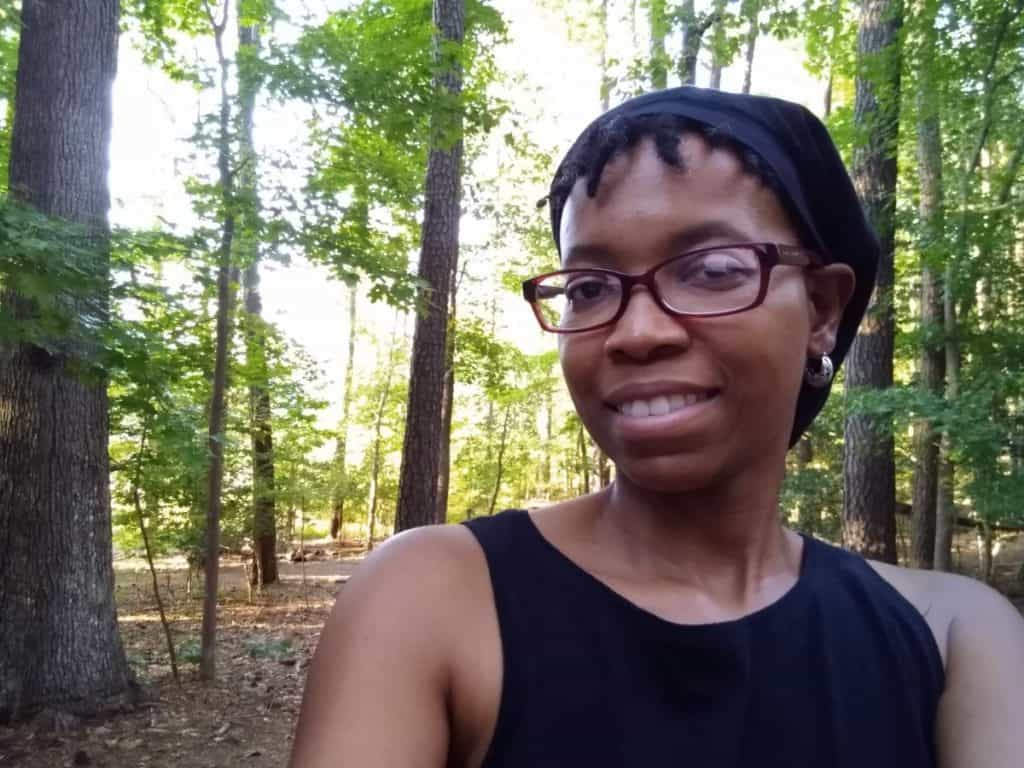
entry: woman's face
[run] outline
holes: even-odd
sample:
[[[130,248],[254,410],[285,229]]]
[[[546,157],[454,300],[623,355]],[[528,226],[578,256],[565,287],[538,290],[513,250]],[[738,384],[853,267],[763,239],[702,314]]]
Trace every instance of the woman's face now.
[[[788,443],[806,360],[832,350],[839,317],[853,286],[852,272],[842,264],[808,272],[792,265],[774,267],[764,304],[743,313],[714,318],[676,318],[661,311],[645,288],[635,287],[625,313],[614,326],[560,337],[560,357],[566,382],[580,417],[599,446],[615,462],[619,473],[643,488],[661,492],[680,492],[713,486],[744,469],[765,468],[779,473]],[[756,242],[800,243],[779,201],[757,178],[745,173],[738,158],[726,149],[712,149],[699,135],[686,134],[680,147],[686,171],[664,164],[649,139],[612,161],[605,170],[596,197],[590,199],[581,180],[565,204],[561,225],[563,267],[604,267],[637,274],[680,252],[718,244]]]

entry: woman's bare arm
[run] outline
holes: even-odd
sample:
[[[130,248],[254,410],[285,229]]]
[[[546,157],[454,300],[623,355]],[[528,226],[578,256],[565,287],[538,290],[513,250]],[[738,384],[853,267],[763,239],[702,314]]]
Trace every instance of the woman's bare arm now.
[[[468,532],[442,527],[430,527],[397,536],[366,560],[343,588],[323,632],[310,670],[291,761],[292,768],[326,768],[330,766],[358,766],[362,768],[443,768],[448,760],[450,729],[447,703],[454,633],[459,632],[459,601],[449,598],[459,585],[459,575],[466,556]]]
[[[1021,714],[1024,710],[1024,619],[1006,599],[983,584],[966,578],[945,576],[944,583],[945,599],[952,602],[955,617],[949,628],[945,691],[940,702],[937,726],[939,765],[943,768],[1019,768],[1024,762],[1024,727],[1021,722]]]

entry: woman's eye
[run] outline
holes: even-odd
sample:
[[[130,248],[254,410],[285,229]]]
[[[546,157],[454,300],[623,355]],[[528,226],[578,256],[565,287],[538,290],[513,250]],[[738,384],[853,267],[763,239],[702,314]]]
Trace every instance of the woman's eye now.
[[[754,274],[754,270],[745,260],[727,253],[712,253],[693,260],[684,260],[680,263],[677,275],[681,282],[703,285],[731,285],[745,281]]]
[[[571,282],[566,286],[566,296],[570,302],[590,302],[599,300],[609,294],[609,287],[607,283],[601,280],[593,278],[587,279],[578,279]]]

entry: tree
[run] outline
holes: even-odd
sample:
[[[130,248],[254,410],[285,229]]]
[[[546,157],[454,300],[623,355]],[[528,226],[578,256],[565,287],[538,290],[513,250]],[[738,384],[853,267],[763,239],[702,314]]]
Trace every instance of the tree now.
[[[681,28],[682,38],[682,46],[678,66],[678,72],[682,85],[695,85],[697,64],[699,54],[705,34],[718,18],[718,9],[720,3],[716,0],[716,4],[712,11],[699,13],[695,9],[694,0],[683,0],[676,12],[676,16]]]
[[[436,102],[431,119],[431,144],[425,187],[425,202],[418,276],[425,285],[415,326],[410,377],[409,398],[397,511],[396,531],[436,522],[441,418],[447,350],[448,308],[453,271],[457,261],[461,190],[463,121],[460,100],[462,81],[458,55],[464,35],[465,9],[464,0],[434,0],[434,20],[437,27],[435,91]]]
[[[348,482],[348,474],[346,460],[350,414],[351,410],[356,336],[356,312],[358,293],[358,281],[352,278],[348,285],[348,337],[342,401],[342,417],[337,439],[335,458],[336,481],[332,497],[332,509],[331,534],[332,538],[343,538],[344,508]]]
[[[920,42],[917,53],[918,166],[921,228],[921,262],[920,315],[921,337],[920,385],[924,397],[938,402],[942,396],[944,373],[944,351],[938,331],[942,326],[942,305],[940,275],[943,261],[944,227],[941,129],[937,86],[935,81],[936,29],[937,0],[924,0],[915,21],[920,27]],[[936,529],[936,509],[938,482],[939,435],[931,419],[923,418],[915,424],[915,466],[913,479],[911,565],[918,568],[931,568],[934,560]]]
[[[667,77],[670,61],[666,52],[665,39],[669,30],[669,21],[665,0],[648,0],[648,10],[650,49],[649,69],[652,89],[663,89],[667,87]]]
[[[392,397],[392,383],[399,344],[401,319],[396,315],[393,323],[391,337],[388,347],[386,362],[382,370],[383,377],[378,386],[378,391],[373,393],[376,397],[373,416],[373,438],[371,454],[368,501],[368,521],[367,550],[373,550],[378,512],[380,504],[380,481],[383,460],[382,449],[384,424],[390,398]]]
[[[106,383],[103,375],[80,376],[83,362],[88,369],[96,348],[77,349],[56,339],[47,347],[21,341],[0,347],[0,574],[0,721],[25,717],[43,708],[90,716],[122,703],[136,691],[119,636],[113,594]],[[14,199],[49,216],[80,224],[85,247],[97,254],[96,268],[101,275],[106,265],[108,196],[107,176],[111,123],[111,88],[116,68],[119,10],[117,0],[23,0],[8,187]],[[32,299],[5,289],[0,297],[4,310],[27,322],[39,308]],[[99,293],[74,309],[83,325],[104,323],[108,296]]]
[[[216,20],[212,9],[206,6],[217,52],[220,86],[220,104],[217,145],[218,182],[223,216],[217,263],[217,300],[214,373],[209,406],[208,451],[205,551],[205,588],[201,637],[200,675],[206,681],[214,680],[216,672],[216,640],[221,518],[225,439],[225,416],[228,385],[228,360],[234,310],[237,272],[233,257],[236,227],[235,194],[235,170],[232,166],[231,137],[231,99],[228,88],[229,64],[225,54],[224,39],[231,0],[224,0],[221,17]]]
[[[744,59],[745,63],[744,76],[741,92],[748,95],[751,90],[753,66],[756,45],[760,31],[760,23],[759,19],[761,8],[760,0],[743,0],[743,12],[747,25],[747,30],[744,51]]]
[[[899,33],[902,21],[900,0],[862,0],[857,41],[858,63],[854,120],[858,132],[854,152],[852,176],[863,206],[881,244],[877,283],[861,328],[847,356],[845,385],[848,396],[865,389],[885,390],[893,384],[893,355],[895,327],[892,299],[894,272],[896,177],[896,145],[898,137],[900,94],[900,50]],[[845,425],[843,537],[845,545],[862,554],[891,563],[896,561],[895,506],[895,473],[891,416],[852,409],[847,415]]]
[[[271,424],[271,391],[266,356],[265,328],[260,290],[259,212],[256,172],[257,159],[253,135],[254,111],[259,82],[256,70],[259,47],[259,20],[245,17],[246,8],[240,7],[238,18],[239,49],[237,66],[239,113],[239,129],[238,262],[244,264],[243,287],[245,313],[243,325],[246,337],[246,374],[249,384],[253,508],[252,513],[253,557],[252,582],[261,585],[277,582],[274,446]]]

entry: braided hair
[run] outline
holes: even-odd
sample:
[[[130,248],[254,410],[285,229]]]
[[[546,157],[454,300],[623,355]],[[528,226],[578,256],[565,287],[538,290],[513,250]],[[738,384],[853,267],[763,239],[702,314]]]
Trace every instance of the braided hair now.
[[[674,114],[653,113],[643,114],[611,115],[607,120],[600,119],[591,125],[563,161],[555,175],[548,196],[539,202],[538,207],[549,204],[555,232],[557,232],[564,206],[577,182],[585,178],[587,196],[595,197],[605,168],[611,160],[630,149],[647,137],[653,139],[659,158],[668,165],[680,169],[686,168],[680,152],[680,141],[684,133],[696,133],[702,136],[712,148],[725,148],[734,153],[742,164],[744,171],[757,179],[772,191],[778,193],[781,187],[778,177],[754,151],[720,132],[712,125]]]

